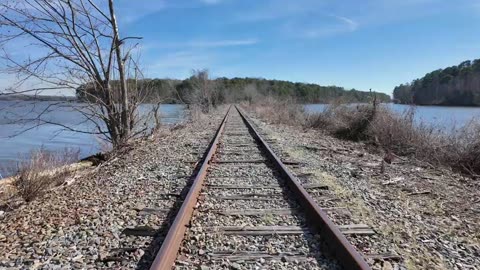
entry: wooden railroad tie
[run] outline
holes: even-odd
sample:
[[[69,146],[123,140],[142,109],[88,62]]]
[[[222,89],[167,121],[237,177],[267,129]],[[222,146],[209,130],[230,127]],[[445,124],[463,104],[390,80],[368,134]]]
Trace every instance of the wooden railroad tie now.
[[[221,215],[230,216],[251,216],[274,215],[290,215],[297,211],[302,210],[299,208],[276,208],[272,209],[237,209],[215,210],[212,211]],[[348,210],[344,207],[334,207],[330,208],[322,208],[323,211],[337,211]]]
[[[283,188],[279,185],[216,185],[210,184],[206,186],[214,189],[271,189],[280,190]],[[327,190],[330,188],[326,185],[320,184],[306,184],[302,186],[306,189],[316,189]]]
[[[147,236],[151,237],[155,236],[159,229],[160,228],[156,228],[148,226],[139,226],[137,227],[131,227],[125,228],[122,232],[122,234],[129,236]]]
[[[208,254],[212,260],[217,261],[222,260],[228,260],[232,262],[241,261],[255,261],[261,259],[269,261],[300,261],[315,260],[314,256],[310,256],[310,257],[305,254],[297,252],[275,253],[270,253],[258,251],[235,251],[223,251],[213,252]]]
[[[257,159],[255,160],[221,160],[213,161],[213,163],[222,164],[237,164],[235,163],[241,164],[246,163],[261,164],[269,162],[269,160],[261,159]]]
[[[202,229],[207,232],[212,232],[227,235],[251,235],[255,236],[276,235],[300,235],[304,234],[309,231],[309,227],[293,226],[217,226],[213,227],[203,227]],[[337,226],[342,233],[346,235],[372,235],[376,232],[367,225],[363,224],[350,224],[348,225],[341,225]]]

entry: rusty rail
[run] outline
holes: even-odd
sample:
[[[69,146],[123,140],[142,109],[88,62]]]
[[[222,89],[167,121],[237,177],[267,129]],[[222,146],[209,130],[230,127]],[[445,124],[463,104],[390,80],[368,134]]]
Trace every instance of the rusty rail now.
[[[209,147],[207,155],[204,158],[202,165],[196,175],[192,185],[173,223],[168,232],[166,237],[151,266],[150,270],[162,270],[171,269],[175,261],[187,228],[190,222],[193,212],[198,200],[199,194],[203,186],[205,177],[212,158],[216,151],[221,135],[222,134],[231,109],[230,106]]]
[[[246,115],[236,106],[235,107],[241,117],[255,139],[265,151],[268,157],[286,180],[291,190],[297,195],[296,197],[305,209],[310,224],[323,238],[333,254],[342,266],[346,269],[362,270],[371,269],[362,257],[348,241],[345,237],[325,213],[316,203],[302,186],[298,180],[293,176],[255,129]],[[165,239],[150,269],[153,270],[163,270],[172,269],[191,218],[206,176],[210,161],[217,149],[220,137],[224,130],[231,108],[230,107],[217,131],[215,136],[211,143],[207,153],[190,189],[172,225],[169,230]]]
[[[303,187],[299,181],[289,171],[278,157],[263,139],[254,127],[246,115],[236,106],[235,106],[248,128],[253,134],[258,143],[264,148],[269,158],[287,181],[290,188],[303,207],[307,214],[306,216],[312,226],[325,240],[327,245],[331,249],[329,250],[345,269],[363,269],[361,270],[371,269],[364,259],[349,242],[334,223],[329,219],[327,215],[318,205]]]

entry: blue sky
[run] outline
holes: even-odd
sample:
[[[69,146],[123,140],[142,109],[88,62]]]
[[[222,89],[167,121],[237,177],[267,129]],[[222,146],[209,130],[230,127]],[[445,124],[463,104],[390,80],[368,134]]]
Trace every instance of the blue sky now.
[[[273,0],[135,0],[117,0],[122,35],[142,35],[142,55],[147,74],[152,77],[184,78],[190,76],[192,69],[208,68],[213,76],[244,76],[317,83],[323,85],[335,85],[365,90],[372,88],[377,91],[391,93],[394,86],[413,80],[432,70],[456,64],[468,59],[480,58],[480,0]]]
[[[141,62],[147,77],[183,79],[191,75],[193,69],[209,69],[212,77],[254,77],[341,86],[363,90],[371,89],[390,94],[395,86],[420,77],[436,69],[458,64],[463,61],[480,58],[480,0],[115,0],[121,36],[141,36],[140,46]],[[37,52],[24,44],[14,43],[11,49],[25,58]],[[0,91],[12,85],[13,75],[0,73]],[[106,4],[106,0],[97,0]]]

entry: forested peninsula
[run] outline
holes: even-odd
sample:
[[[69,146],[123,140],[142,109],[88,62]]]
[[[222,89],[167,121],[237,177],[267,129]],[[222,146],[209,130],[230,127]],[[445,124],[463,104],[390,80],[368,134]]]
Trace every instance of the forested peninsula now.
[[[394,102],[404,104],[429,105],[460,106],[480,106],[480,59],[470,61],[465,61],[458,65],[436,70],[427,74],[423,77],[415,80],[410,83],[405,84],[395,87],[393,92]]]
[[[348,90],[342,87],[334,86],[322,86],[315,84],[263,79],[259,78],[231,78],[203,79],[198,74],[184,80],[166,79],[145,79],[138,81],[139,89],[146,89],[145,92],[144,102],[156,102],[161,99],[164,103],[188,103],[192,100],[192,96],[203,95],[202,87],[210,89],[208,94],[214,96],[213,99],[219,103],[231,103],[245,101],[250,101],[262,97],[270,97],[284,99],[290,99],[300,103],[327,103],[338,100],[348,103],[363,103],[371,101],[373,94],[366,91],[361,91],[354,89]],[[94,96],[94,90],[90,87],[79,87],[76,93],[78,99],[84,100],[90,96]],[[378,102],[390,102],[390,96],[382,93],[375,93]]]

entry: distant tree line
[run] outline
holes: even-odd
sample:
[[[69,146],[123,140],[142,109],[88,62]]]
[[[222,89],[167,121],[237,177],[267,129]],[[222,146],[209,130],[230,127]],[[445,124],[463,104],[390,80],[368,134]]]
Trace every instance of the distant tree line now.
[[[480,59],[472,61],[465,61],[458,65],[442,69],[436,70],[427,74],[422,78],[414,80],[413,82],[395,87],[393,93],[394,101],[398,103],[407,104],[431,105],[466,106],[480,106]]]
[[[348,91],[344,88],[335,86],[321,86],[316,84],[296,83],[287,81],[260,79],[262,78],[233,78],[231,79],[223,77],[215,79],[209,79],[207,70],[197,72],[189,78],[184,80],[164,79],[146,79],[138,81],[138,89],[143,89],[144,95],[143,102],[148,103],[164,102],[162,103],[210,104],[214,106],[217,104],[245,101],[252,102],[264,97],[271,97],[279,99],[291,99],[301,103],[327,103],[340,100],[343,102],[360,103],[370,102],[372,99],[372,93],[353,89]],[[90,96],[95,96],[93,87],[84,86],[77,89],[77,98],[84,100]],[[375,93],[378,102],[390,102],[390,96],[382,93]]]

